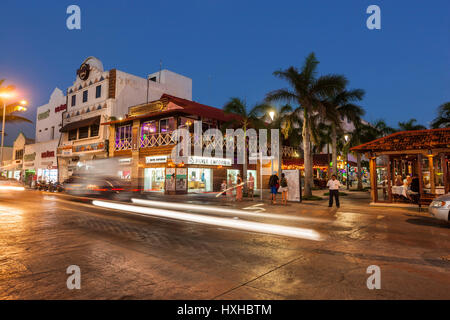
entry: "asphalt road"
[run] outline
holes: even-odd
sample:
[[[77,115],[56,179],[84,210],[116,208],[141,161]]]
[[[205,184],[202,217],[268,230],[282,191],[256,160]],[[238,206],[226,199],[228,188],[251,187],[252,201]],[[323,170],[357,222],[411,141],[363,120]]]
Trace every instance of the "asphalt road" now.
[[[237,204],[225,202],[218,204],[220,208],[246,208],[261,215],[251,216],[215,212],[199,214],[243,221],[252,221],[312,230],[321,236],[320,241],[236,229],[159,217],[146,216],[96,207],[91,204],[72,201],[62,196],[26,190],[15,195],[0,196],[0,299],[450,299],[450,225],[427,217],[416,210],[406,210],[369,207],[364,199],[343,199],[340,210],[326,208],[325,204],[291,204],[287,207],[247,202]],[[66,268],[71,265],[78,265],[81,271],[81,289],[68,290]],[[372,265],[380,266],[381,274],[381,288],[369,290],[366,283],[368,277],[367,268]],[[280,215],[283,219],[267,215],[268,212]]]

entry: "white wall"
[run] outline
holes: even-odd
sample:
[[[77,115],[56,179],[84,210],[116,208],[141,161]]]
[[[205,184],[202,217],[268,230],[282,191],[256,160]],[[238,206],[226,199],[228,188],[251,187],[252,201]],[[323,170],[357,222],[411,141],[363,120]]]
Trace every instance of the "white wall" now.
[[[44,105],[37,108],[36,121],[36,142],[41,142],[48,141],[54,139],[59,139],[60,133],[62,115],[63,111],[56,112],[56,108],[66,104],[66,98],[61,89],[55,88],[51,95],[48,103]],[[50,109],[49,115],[47,118],[40,120],[38,118],[39,114],[44,113]],[[52,138],[52,127],[53,127],[54,135]]]

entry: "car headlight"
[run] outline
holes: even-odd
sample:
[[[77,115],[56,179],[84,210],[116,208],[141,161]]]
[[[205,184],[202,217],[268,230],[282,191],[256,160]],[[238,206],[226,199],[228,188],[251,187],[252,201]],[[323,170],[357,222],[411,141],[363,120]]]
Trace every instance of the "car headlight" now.
[[[444,201],[433,201],[432,203],[432,207],[442,207],[447,206],[447,203]]]

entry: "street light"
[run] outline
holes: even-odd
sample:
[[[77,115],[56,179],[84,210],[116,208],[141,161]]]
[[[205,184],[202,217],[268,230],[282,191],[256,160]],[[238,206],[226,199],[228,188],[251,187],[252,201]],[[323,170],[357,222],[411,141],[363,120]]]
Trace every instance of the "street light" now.
[[[269,115],[272,121],[274,120],[275,112],[276,111],[271,111],[270,110]]]
[[[6,109],[6,105],[5,100],[9,99],[15,95],[14,92],[10,92],[4,91],[0,93],[0,97],[3,103],[3,114],[2,123],[1,140],[0,159],[0,163],[2,167],[3,165],[3,161],[4,139],[5,127]],[[20,111],[25,111],[28,109],[24,106],[28,104],[29,103],[25,100],[20,100],[22,101],[17,102],[18,105],[14,107],[13,112]],[[13,105],[16,104],[15,102]]]

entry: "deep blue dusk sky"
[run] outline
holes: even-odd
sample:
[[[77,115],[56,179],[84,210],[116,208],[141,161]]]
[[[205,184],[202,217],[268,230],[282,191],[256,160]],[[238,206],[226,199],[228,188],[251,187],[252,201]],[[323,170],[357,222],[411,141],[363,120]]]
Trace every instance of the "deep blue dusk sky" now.
[[[34,120],[36,107],[46,103],[54,87],[64,90],[75,80],[75,71],[86,57],[95,56],[102,60],[105,69],[116,68],[142,77],[159,69],[159,60],[163,59],[163,67],[193,78],[193,100],[221,108],[230,96],[243,97],[251,105],[261,100],[268,91],[284,87],[284,82],[272,76],[273,71],[293,65],[300,66],[307,54],[314,50],[320,62],[319,73],[343,73],[350,81],[350,87],[366,89],[366,96],[362,104],[367,112],[366,119],[370,121],[383,118],[391,125],[415,117],[425,126],[434,118],[437,106],[450,100],[450,0],[425,1],[335,0],[252,1],[217,0],[75,1],[20,1],[2,0],[0,26],[0,79],[4,78],[22,90],[31,103],[27,116]],[[66,25],[66,7],[75,3],[81,7],[81,30],[67,30]],[[375,3],[381,7],[381,30],[367,30],[366,25],[366,7]],[[7,144],[11,144],[21,127],[30,138],[34,136],[33,125],[7,125]]]

